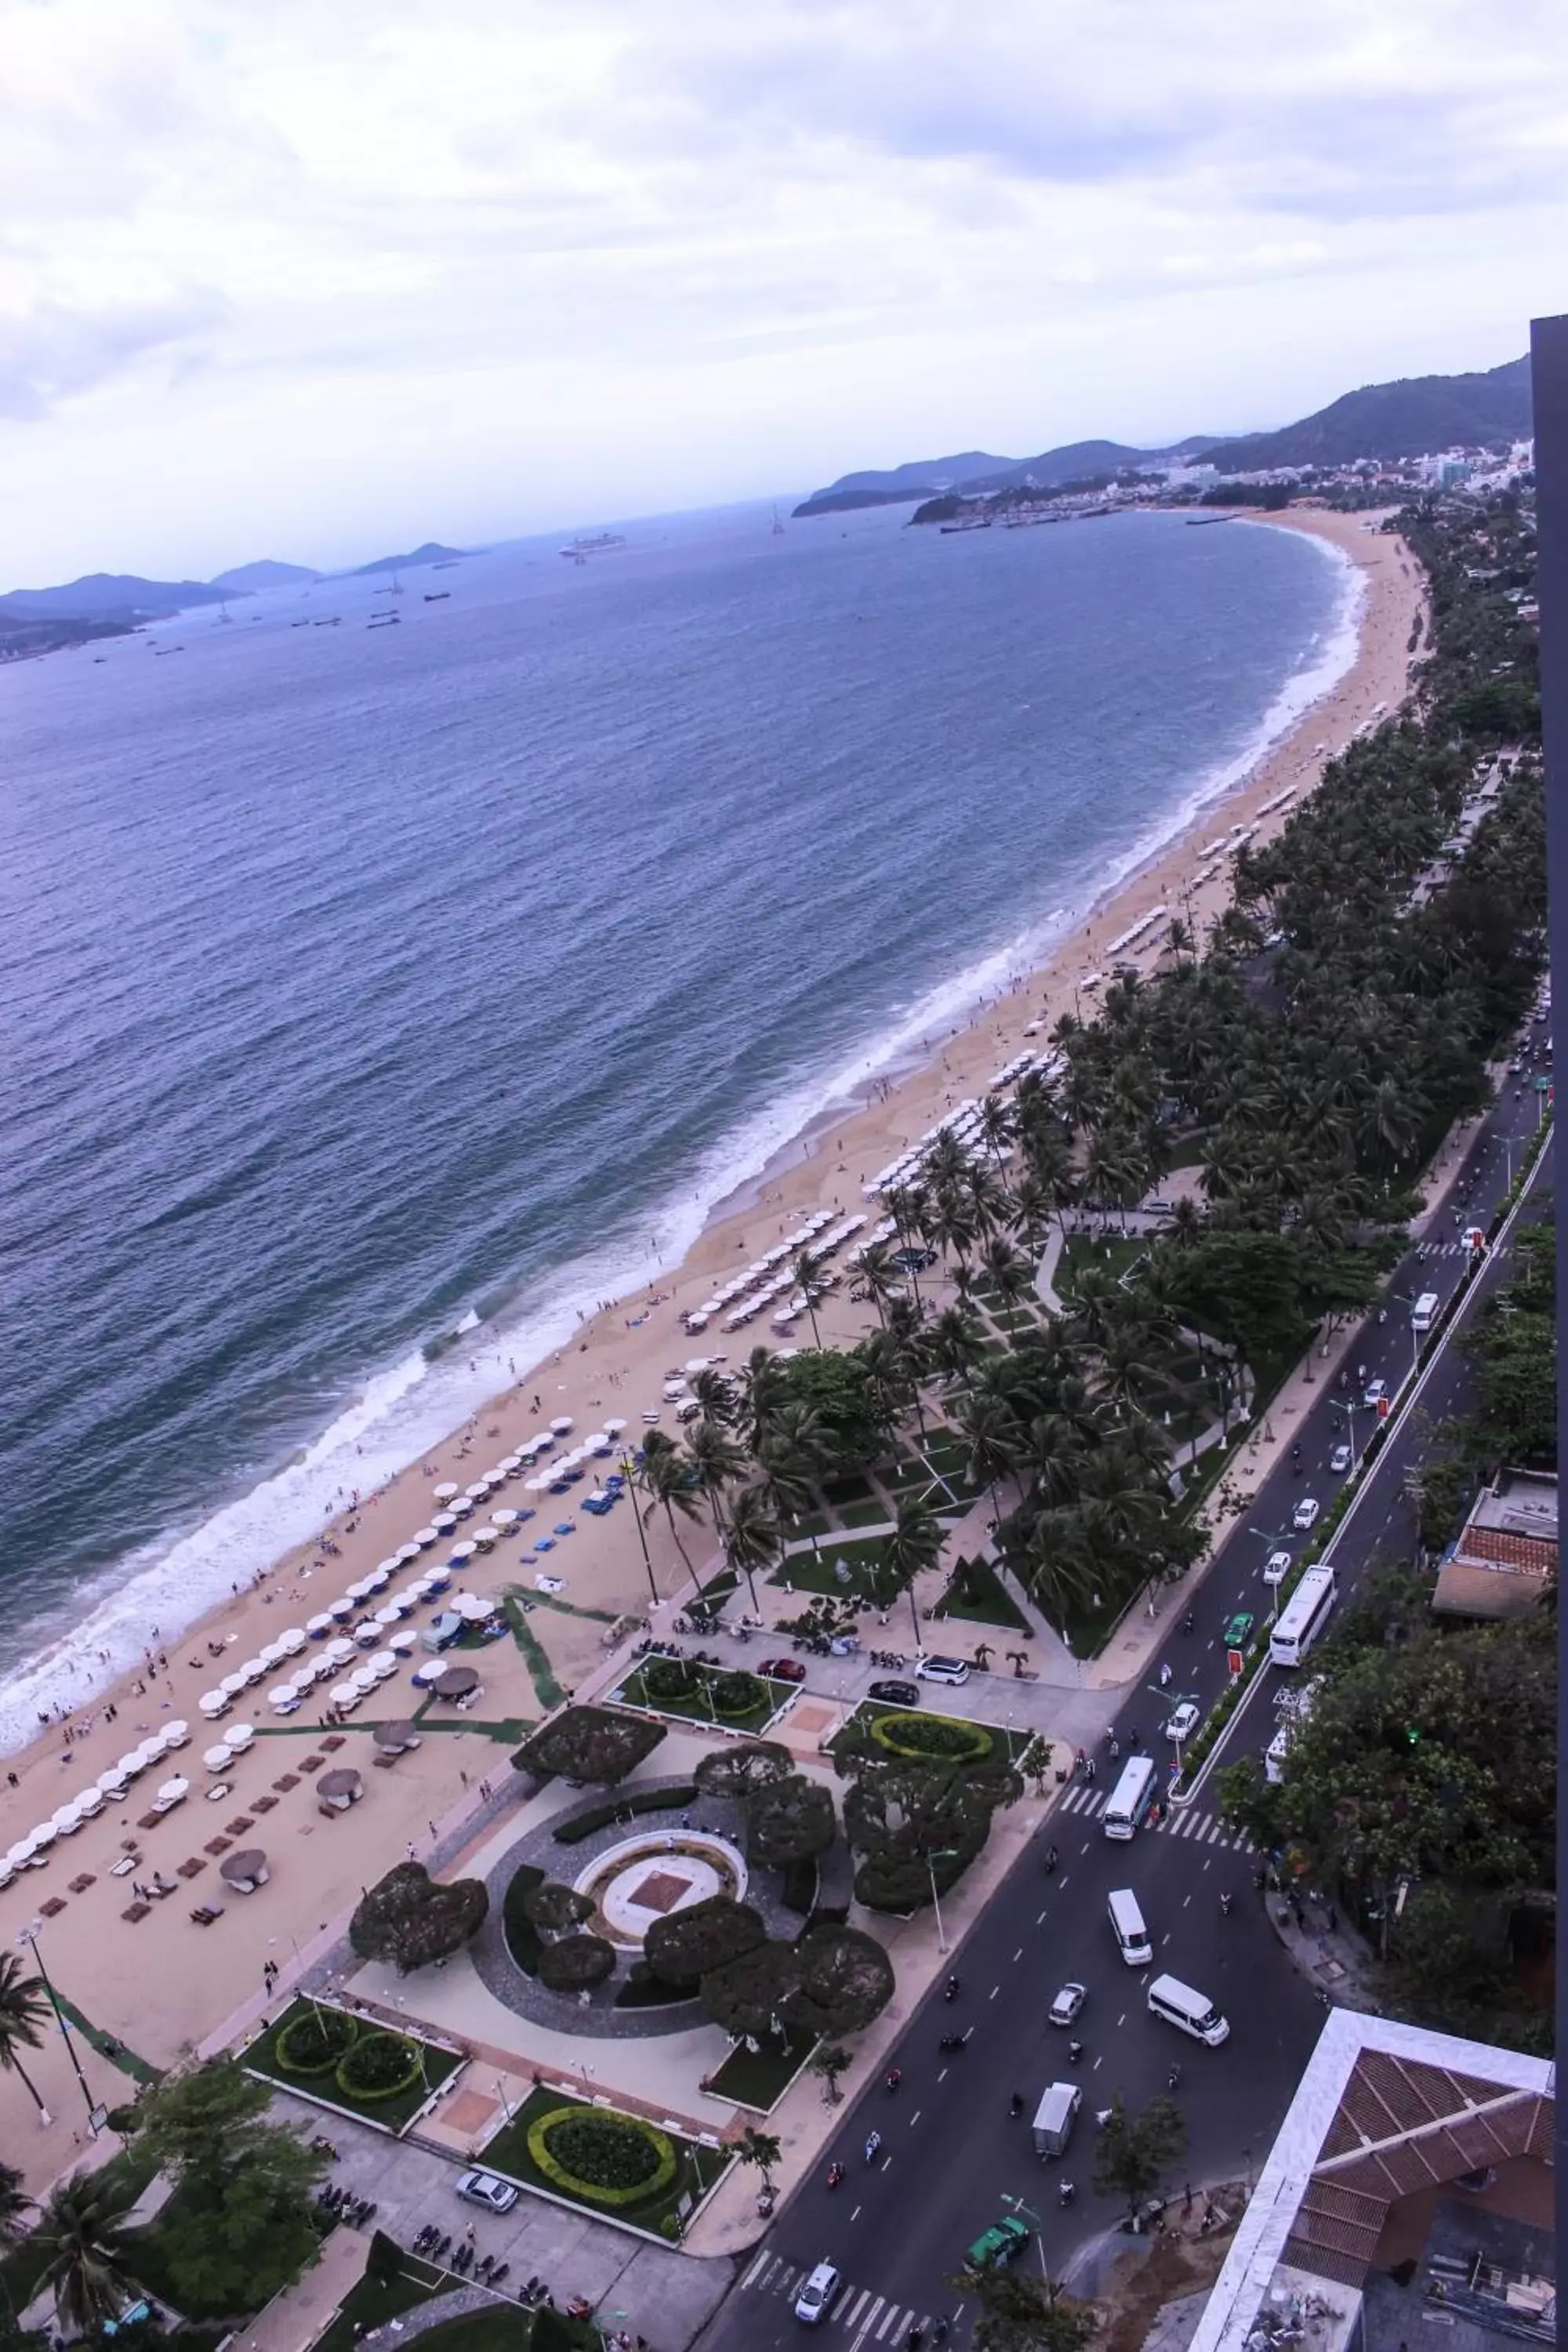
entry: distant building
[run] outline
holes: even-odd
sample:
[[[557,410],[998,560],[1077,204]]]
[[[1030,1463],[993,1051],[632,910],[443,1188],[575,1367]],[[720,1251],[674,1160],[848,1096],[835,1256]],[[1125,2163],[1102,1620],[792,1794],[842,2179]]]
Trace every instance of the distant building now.
[[[1480,1493],[1460,1534],[1443,1559],[1431,1605],[1436,1613],[1482,1620],[1513,1619],[1533,1612],[1558,1570],[1558,1482],[1554,1474],[1500,1471],[1494,1486]]]
[[[1330,2015],[1192,2337],[1188,2352],[1258,2352],[1287,2343],[1297,2352],[1393,2352],[1440,2344],[1457,2352],[1556,2342],[1554,2200],[1554,2069],[1549,2062],[1371,2015],[1338,2009]]]

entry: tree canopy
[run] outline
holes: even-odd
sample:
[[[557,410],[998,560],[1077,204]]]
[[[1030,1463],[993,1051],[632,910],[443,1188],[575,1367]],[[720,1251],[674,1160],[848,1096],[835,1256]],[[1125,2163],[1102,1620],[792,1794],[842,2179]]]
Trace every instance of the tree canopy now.
[[[512,1757],[514,1768],[541,1778],[557,1777],[610,1786],[621,1780],[650,1754],[667,1736],[665,1727],[649,1717],[593,1706],[569,1706],[533,1734]]]
[[[423,1863],[408,1861],[397,1864],[362,1897],[352,1916],[349,1932],[352,1947],[361,1958],[391,1961],[401,1975],[450,1956],[471,1939],[488,1914],[489,1895],[482,1880],[459,1880],[446,1884],[432,1880]]]

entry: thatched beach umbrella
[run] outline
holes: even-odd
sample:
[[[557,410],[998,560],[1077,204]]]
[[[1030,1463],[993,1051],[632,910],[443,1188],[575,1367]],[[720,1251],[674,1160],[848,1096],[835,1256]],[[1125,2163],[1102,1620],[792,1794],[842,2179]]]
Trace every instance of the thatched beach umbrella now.
[[[318,1797],[334,1809],[344,1810],[363,1795],[363,1782],[360,1773],[353,1768],[337,1767],[322,1774],[316,1784]]]
[[[469,1696],[479,1689],[480,1678],[477,1670],[468,1666],[456,1665],[446,1668],[433,1685],[436,1696],[444,1701],[455,1701]]]
[[[269,1872],[267,1854],[262,1849],[246,1849],[225,1856],[220,1863],[220,1875],[226,1884],[240,1893],[249,1894],[268,1881]]]
[[[418,1747],[420,1742],[414,1722],[405,1719],[397,1719],[379,1724],[372,1734],[374,1747],[385,1753],[395,1754]]]

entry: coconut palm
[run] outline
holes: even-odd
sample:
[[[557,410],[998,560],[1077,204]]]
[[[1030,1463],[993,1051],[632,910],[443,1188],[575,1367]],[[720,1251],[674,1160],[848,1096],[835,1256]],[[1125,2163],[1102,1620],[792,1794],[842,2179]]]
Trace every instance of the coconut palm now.
[[[135,2235],[124,2228],[124,2218],[138,2195],[137,2184],[103,2172],[74,2174],[59,2184],[44,2205],[31,2244],[45,2262],[39,2284],[52,2292],[58,2316],[68,2332],[81,2336],[95,2335],[139,2293]]]
[[[695,1375],[691,1386],[691,1392],[706,1418],[718,1423],[728,1423],[732,1420],[737,1402],[733,1386],[723,1373],[710,1366]]]
[[[952,1307],[938,1315],[923,1337],[924,1349],[932,1366],[949,1381],[963,1382],[988,1350],[981,1324],[961,1307]]]
[[[858,1285],[863,1287],[876,1307],[879,1321],[886,1322],[885,1304],[901,1286],[903,1277],[885,1243],[870,1243],[860,1252],[854,1269]]]
[[[753,1578],[755,1570],[773,1567],[782,1554],[781,1525],[766,1492],[759,1483],[741,1487],[731,1498],[727,1521],[721,1528],[721,1538],[728,1566],[745,1576],[753,1614],[758,1607]]]
[[[986,1244],[981,1269],[983,1278],[1001,1294],[1005,1307],[1012,1308],[1030,1294],[1033,1287],[1033,1271],[1026,1258],[1005,1238],[994,1237]]]
[[[773,1351],[763,1346],[754,1347],[736,1377],[740,1393],[738,1423],[753,1454],[765,1440],[768,1429],[787,1402],[789,1395],[787,1367]]]
[[[1001,1517],[995,1485],[1017,1465],[1024,1440],[1016,1418],[1006,1403],[994,1395],[971,1395],[959,1401],[952,1416],[966,1447],[966,1472],[970,1480],[984,1485],[989,1493],[994,1517]]]
[[[825,1287],[830,1269],[830,1261],[826,1254],[804,1246],[794,1255],[791,1270],[797,1289],[805,1296],[815,1344],[820,1349],[821,1340],[814,1297]]]
[[[688,1434],[685,1459],[691,1480],[707,1499],[717,1533],[722,1538],[724,1528],[722,1500],[725,1490],[741,1475],[745,1464],[744,1453],[721,1425],[703,1417],[694,1422]]]
[[[916,1650],[921,1648],[921,1626],[912,1590],[916,1577],[937,1563],[945,1539],[945,1530],[933,1507],[922,1497],[905,1496],[898,1499],[894,1528],[884,1539],[879,1572],[885,1571],[894,1591],[904,1591],[910,1602]]]
[[[21,1960],[13,1954],[0,1954],[0,2071],[15,2071],[34,2100],[41,2119],[47,2114],[43,2098],[23,2065],[19,2053],[22,2048],[34,2049],[42,2045],[44,2025],[51,2013],[42,1976],[26,1972]]]
[[[991,1152],[999,1170],[1016,1131],[1017,1118],[1016,1108],[997,1093],[990,1092],[984,1097],[979,1108],[977,1129],[981,1139]]]
[[[674,1442],[658,1430],[650,1430],[644,1442],[642,1465],[636,1481],[648,1499],[642,1514],[645,1525],[658,1509],[663,1507],[676,1548],[689,1573],[693,1566],[676,1525],[676,1513],[693,1522],[700,1517],[700,1503],[689,1465]]]

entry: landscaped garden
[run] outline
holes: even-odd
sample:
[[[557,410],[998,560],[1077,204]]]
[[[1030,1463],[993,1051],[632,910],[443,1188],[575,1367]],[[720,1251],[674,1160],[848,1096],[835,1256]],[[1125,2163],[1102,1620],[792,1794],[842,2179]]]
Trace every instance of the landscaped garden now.
[[[870,1700],[861,1702],[828,1746],[837,1756],[842,1745],[853,1752],[863,1752],[868,1738],[878,1754],[893,1763],[962,1763],[984,1772],[1016,1767],[1034,1735],[933,1712],[903,1710]]]
[[[535,2191],[542,2191],[603,2219],[611,2219],[668,2240],[677,2240],[692,2208],[721,2177],[732,2158],[729,2151],[709,2148],[644,2119],[590,2106],[562,2093],[542,2088],[529,2096],[482,2150],[484,2165]]]
[[[983,1559],[960,1561],[932,1614],[937,1618],[957,1619],[994,1626],[1028,1637],[1032,1630],[1002,1583],[994,1565]]]
[[[763,2113],[774,2106],[812,2055],[817,2038],[811,2033],[785,2032],[782,2037],[769,2034],[760,2038],[754,2050],[739,2042],[721,2066],[708,2079],[705,2088],[714,2096]]]
[[[395,2031],[331,2005],[300,1996],[241,2053],[247,2070],[396,2135],[464,2062],[458,2054],[407,2032]]]
[[[610,1696],[615,1704],[739,1731],[761,1732],[793,1693],[793,1685],[743,1671],[715,1669],[685,1658],[653,1656],[640,1663]]]

